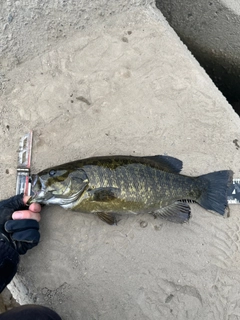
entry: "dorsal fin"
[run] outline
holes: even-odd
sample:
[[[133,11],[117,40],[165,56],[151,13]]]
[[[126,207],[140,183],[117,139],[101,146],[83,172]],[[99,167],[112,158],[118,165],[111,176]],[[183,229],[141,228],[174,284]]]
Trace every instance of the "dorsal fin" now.
[[[155,162],[158,164],[158,168],[166,172],[175,173],[179,173],[182,169],[182,165],[183,165],[182,161],[176,158],[169,156],[160,155],[156,155],[154,156],[146,156],[142,158],[144,158]]]

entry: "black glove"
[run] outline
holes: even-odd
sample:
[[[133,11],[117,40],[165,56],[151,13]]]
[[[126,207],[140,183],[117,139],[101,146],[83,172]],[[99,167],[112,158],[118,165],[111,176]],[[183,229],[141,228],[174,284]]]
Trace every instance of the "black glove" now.
[[[36,220],[30,219],[12,220],[12,215],[14,211],[22,210],[26,210],[29,208],[23,204],[23,194],[21,194],[10,198],[6,200],[0,201],[0,241],[8,241],[12,247],[16,249],[19,254],[25,254],[28,250],[32,248],[38,244],[40,238],[39,229],[39,224]]]

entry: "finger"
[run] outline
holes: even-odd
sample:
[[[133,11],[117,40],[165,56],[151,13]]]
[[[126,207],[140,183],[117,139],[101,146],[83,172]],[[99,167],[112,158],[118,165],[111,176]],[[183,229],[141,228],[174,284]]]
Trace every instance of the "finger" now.
[[[30,198],[30,196],[24,196],[23,199],[24,204],[26,205],[27,202]]]
[[[41,220],[41,216],[40,213],[31,211],[29,210],[26,210],[22,211],[15,211],[12,216],[13,220],[28,219],[33,219],[39,222]]]
[[[29,206],[29,210],[35,212],[39,213],[40,211],[41,213],[41,205],[38,203],[33,203]]]
[[[41,205],[37,203],[33,203],[29,206],[29,210],[33,211],[34,212],[40,212],[41,210]],[[25,205],[30,198],[30,196],[24,196],[23,201]]]

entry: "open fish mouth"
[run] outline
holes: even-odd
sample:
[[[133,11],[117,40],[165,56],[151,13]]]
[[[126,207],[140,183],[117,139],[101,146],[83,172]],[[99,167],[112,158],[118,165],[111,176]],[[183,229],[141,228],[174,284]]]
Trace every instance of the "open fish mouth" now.
[[[74,202],[78,199],[82,192],[82,190],[80,190],[70,195],[69,194],[71,190],[71,186],[72,184],[70,180],[64,191],[60,194],[55,194],[53,193],[57,191],[55,190],[51,190],[49,191],[41,186],[41,189],[37,191],[33,191],[32,194],[31,198],[29,199],[29,203],[35,202],[39,202],[45,204],[53,204],[64,205],[68,205]],[[37,183],[38,179],[33,180],[33,185],[34,187]]]

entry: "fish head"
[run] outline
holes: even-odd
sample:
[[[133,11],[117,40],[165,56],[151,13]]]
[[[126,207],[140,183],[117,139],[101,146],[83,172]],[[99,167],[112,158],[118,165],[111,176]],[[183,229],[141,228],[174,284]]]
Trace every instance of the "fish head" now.
[[[64,206],[70,205],[70,204],[75,202],[81,195],[84,191],[88,183],[88,179],[86,173],[81,169],[59,167],[44,170],[37,174],[31,176],[32,180],[32,195],[29,202],[30,203],[36,202],[44,204],[56,204]]]

